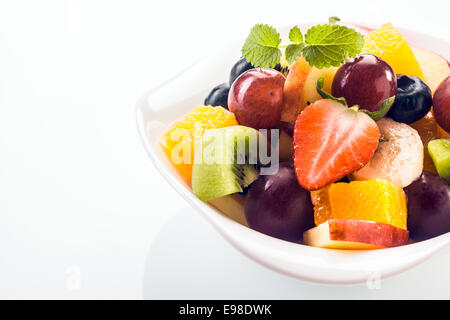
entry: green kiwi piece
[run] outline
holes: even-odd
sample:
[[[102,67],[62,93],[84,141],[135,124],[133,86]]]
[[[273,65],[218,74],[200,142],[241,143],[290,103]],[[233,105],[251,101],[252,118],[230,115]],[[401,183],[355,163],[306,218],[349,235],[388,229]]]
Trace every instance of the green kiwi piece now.
[[[445,180],[450,183],[450,139],[438,139],[428,142],[428,151],[438,172],[439,176]]]
[[[243,126],[233,126],[217,129],[210,129],[205,132],[195,149],[194,162],[192,176],[192,186],[194,194],[202,201],[207,201],[227,195],[240,192],[259,177],[258,157],[259,133],[256,129]]]

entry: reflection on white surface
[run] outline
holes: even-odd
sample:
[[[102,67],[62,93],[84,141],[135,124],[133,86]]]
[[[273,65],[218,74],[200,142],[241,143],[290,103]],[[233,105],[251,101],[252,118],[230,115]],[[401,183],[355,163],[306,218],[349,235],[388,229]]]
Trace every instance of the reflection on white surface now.
[[[144,299],[361,299],[442,298],[450,296],[450,287],[443,284],[450,283],[450,275],[448,271],[450,264],[450,251],[432,258],[428,261],[412,270],[392,278],[379,281],[375,278],[369,280],[368,285],[350,286],[326,286],[307,283],[274,272],[254,262],[236,250],[225,240],[198,214],[187,208],[175,214],[160,231],[154,240],[147,256],[144,273],[143,294]]]

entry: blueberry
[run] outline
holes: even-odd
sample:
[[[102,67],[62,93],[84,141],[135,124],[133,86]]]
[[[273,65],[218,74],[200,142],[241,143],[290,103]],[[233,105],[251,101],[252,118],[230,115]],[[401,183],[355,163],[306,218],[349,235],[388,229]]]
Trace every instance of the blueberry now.
[[[350,178],[349,180],[348,176],[347,176],[335,182],[338,183],[350,183]]]
[[[228,95],[230,88],[227,82],[219,85],[212,89],[212,90],[206,98],[204,102],[205,105],[220,106],[221,106],[228,110]]]
[[[255,68],[254,66],[243,57],[241,57],[234,65],[231,70],[229,80],[229,85],[231,86],[236,79],[243,73],[248,70]],[[281,64],[279,62],[273,69],[283,73],[282,70]]]
[[[248,62],[245,58],[241,57],[234,65],[231,70],[229,80],[229,85],[231,86],[236,79],[243,73],[246,71],[254,68],[252,64]]]
[[[432,104],[432,96],[430,88],[419,78],[403,75],[398,75],[397,78],[398,91],[393,105],[387,115],[387,116],[396,121],[408,124],[415,122],[422,118],[430,111]]]

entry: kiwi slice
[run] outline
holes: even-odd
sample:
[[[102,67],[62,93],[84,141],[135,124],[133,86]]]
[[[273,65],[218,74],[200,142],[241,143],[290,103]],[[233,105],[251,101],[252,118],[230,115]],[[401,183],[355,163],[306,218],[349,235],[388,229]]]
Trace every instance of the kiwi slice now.
[[[195,149],[194,162],[192,176],[192,186],[194,194],[203,201],[207,201],[227,195],[240,192],[258,178],[259,174],[258,157],[259,133],[256,129],[243,126],[232,126],[228,127],[215,129],[210,129],[205,132]]]
[[[428,151],[438,172],[439,176],[445,180],[450,183],[450,139],[438,139],[428,142]]]

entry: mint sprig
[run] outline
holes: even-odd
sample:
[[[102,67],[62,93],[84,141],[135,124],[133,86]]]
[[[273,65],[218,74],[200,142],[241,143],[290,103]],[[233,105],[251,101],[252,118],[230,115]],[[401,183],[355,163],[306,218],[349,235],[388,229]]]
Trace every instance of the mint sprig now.
[[[329,23],[327,24],[333,25],[340,21],[341,21],[339,17],[333,16],[334,17],[329,17],[329,21],[328,19]]]
[[[289,35],[289,39],[292,43],[287,46],[286,49],[285,53],[286,59],[289,64],[291,64],[300,56],[305,45],[303,42],[303,36],[299,27],[295,26],[290,30]]]
[[[319,68],[334,66],[339,66],[344,63],[347,59],[355,56],[361,52],[364,42],[363,36],[354,29],[334,24],[340,19],[336,17],[331,17],[328,24],[314,26],[308,29],[304,37],[299,27],[295,26],[290,30],[289,35],[290,44],[286,46],[285,55],[287,61],[290,65],[302,54],[310,65]],[[275,67],[280,61],[282,54],[280,47],[281,39],[279,34],[275,28],[265,24],[257,24],[251,30],[242,48],[242,54],[246,60],[256,67],[269,68]]]
[[[347,60],[348,58],[353,57],[360,53],[364,45],[364,40],[360,33],[356,32],[355,30],[344,26],[324,24],[315,26],[309,29],[305,36],[305,47],[302,52],[309,64],[319,68],[334,66],[339,66]]]
[[[303,36],[301,31],[299,27],[297,26],[295,26],[290,30],[289,35],[289,40],[295,44],[301,44],[303,41]]]
[[[242,48],[242,54],[248,62],[249,61],[254,67],[271,68],[276,66],[279,62],[282,54],[279,48],[281,41],[281,37],[275,28],[265,24],[256,24],[251,30]]]

